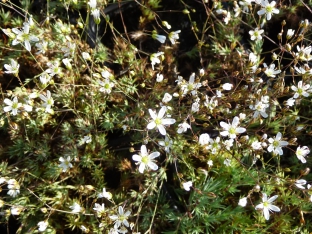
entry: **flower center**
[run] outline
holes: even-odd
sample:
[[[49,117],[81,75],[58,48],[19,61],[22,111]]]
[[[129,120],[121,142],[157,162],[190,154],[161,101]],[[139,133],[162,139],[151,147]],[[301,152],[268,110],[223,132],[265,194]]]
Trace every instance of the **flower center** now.
[[[157,126],[162,124],[162,119],[158,118],[157,119],[156,117],[155,122]]]
[[[274,139],[273,146],[276,147],[274,148],[279,147],[280,143],[279,145],[279,141],[275,140]]]
[[[150,161],[149,160],[148,156],[143,156],[141,160],[142,163],[146,164]]]
[[[236,129],[234,127],[230,127],[229,132],[231,134],[235,134],[236,133]]]

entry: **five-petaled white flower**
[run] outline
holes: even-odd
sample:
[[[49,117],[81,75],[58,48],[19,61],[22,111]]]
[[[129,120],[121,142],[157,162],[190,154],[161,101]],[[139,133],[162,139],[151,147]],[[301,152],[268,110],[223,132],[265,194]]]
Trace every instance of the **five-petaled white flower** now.
[[[296,151],[296,155],[299,160],[303,163],[306,163],[306,159],[305,158],[310,152],[309,148],[307,146],[303,146],[303,147],[298,146],[297,150]]]
[[[250,105],[249,108],[255,111],[253,117],[253,118],[257,118],[259,115],[260,114],[263,118],[267,118],[268,116],[268,114],[266,112],[266,108],[270,107],[269,106],[269,96],[261,96],[261,100],[256,100],[256,101],[255,105]]]
[[[165,126],[173,124],[177,121],[176,120],[171,118],[164,118],[165,113],[167,109],[164,105],[159,111],[159,113],[157,114],[152,110],[150,109],[148,110],[152,119],[152,121],[147,125],[147,129],[153,129],[156,127],[157,127],[161,135],[166,135],[166,131]]]
[[[48,226],[48,222],[46,221],[41,221],[37,224],[38,228],[39,233],[40,232],[44,232]]]
[[[150,154],[148,154],[147,149],[145,145],[142,145],[141,148],[141,153],[138,155],[136,154],[132,156],[132,159],[138,163],[139,164],[140,164],[139,168],[139,172],[142,173],[143,173],[146,167],[146,166],[153,170],[157,170],[158,168],[157,164],[155,164],[153,159],[160,156],[160,153],[158,152],[154,152]]]
[[[124,210],[122,206],[119,206],[118,210],[118,214],[109,216],[114,222],[115,220],[114,228],[117,229],[122,225],[120,224],[122,224],[127,227],[129,227],[129,222],[127,220],[131,213],[132,212],[128,211],[124,212]]]
[[[158,58],[164,54],[164,52],[156,52],[158,53],[154,53],[150,55],[150,58],[153,71],[154,69],[154,65],[157,64],[158,64],[162,61]]]
[[[170,148],[172,145],[173,141],[166,136],[165,135],[165,139],[164,141],[160,141],[158,142],[160,146],[163,146],[165,151],[169,153],[170,152]]]
[[[24,42],[25,47],[28,52],[29,50],[30,52],[31,48],[30,42],[38,42],[39,40],[36,36],[32,35],[29,34],[30,25],[28,23],[24,23],[23,30],[23,31],[18,30],[20,29],[14,28],[11,30],[17,35],[15,39],[12,41],[12,45],[16,45],[20,43]]]
[[[192,181],[190,181],[182,183],[184,190],[189,191],[190,191],[190,189],[193,185]]]
[[[270,64],[270,65],[268,68],[267,65],[268,64],[264,63],[263,64],[266,69],[264,72],[268,77],[270,77],[274,78],[277,74],[281,73],[281,70],[275,70],[275,64]]]
[[[112,83],[109,79],[105,79],[104,81],[99,80],[98,82],[101,87],[99,90],[99,91],[104,93],[106,94],[110,94],[112,90],[113,86],[114,88],[114,83]]]
[[[4,64],[4,66],[7,71],[3,71],[8,74],[12,74],[16,76],[17,76],[17,75],[19,71],[19,69],[20,65],[14,60],[12,59],[10,60],[11,62],[10,66],[9,64]]]
[[[300,96],[308,97],[309,95],[310,94],[306,91],[309,91],[310,87],[310,85],[309,84],[303,85],[303,81],[299,81],[298,83],[298,87],[297,87],[293,85],[291,87],[292,90],[296,92],[293,97],[295,99],[299,97]]]
[[[51,108],[54,104],[54,101],[51,95],[51,93],[48,89],[47,91],[47,95],[45,96],[41,94],[39,96],[42,101],[44,101],[43,105],[41,106],[45,108],[45,112],[51,113],[51,114],[53,113],[53,109]]]
[[[275,8],[276,2],[274,1],[273,0],[270,4],[268,0],[262,0],[261,3],[262,9],[257,12],[258,15],[260,16],[266,14],[267,21],[268,20],[270,20],[273,14],[279,14],[279,10]]]
[[[71,159],[69,155],[67,158],[60,157],[59,160],[61,163],[59,166],[61,169],[62,167],[62,171],[65,172],[70,168],[74,167],[73,166],[70,161],[71,161]]]
[[[262,200],[263,202],[259,204],[254,208],[257,210],[262,210],[264,217],[267,220],[269,220],[270,215],[270,211],[279,212],[280,212],[280,208],[277,207],[277,206],[270,204],[273,202],[277,199],[278,195],[276,195],[268,199],[267,196],[267,194],[263,193],[262,194]]]
[[[279,132],[278,132],[275,138],[269,138],[268,140],[270,144],[268,148],[267,147],[268,152],[272,152],[275,154],[283,155],[283,152],[282,147],[287,146],[289,142],[281,140],[282,138],[282,134]]]
[[[242,133],[246,131],[246,129],[241,127],[238,127],[239,122],[239,118],[236,116],[235,116],[232,122],[232,124],[229,124],[225,122],[221,121],[220,124],[220,126],[226,131],[222,131],[220,134],[223,136],[229,136],[229,138],[234,139],[236,138],[236,135]]]
[[[18,115],[17,114],[19,110],[18,110],[22,105],[23,104],[19,103],[17,97],[14,97],[13,100],[11,100],[6,98],[5,97],[4,102],[7,106],[6,106],[2,109],[6,112],[12,111],[10,112],[14,115]]]
[[[189,92],[191,92],[192,95],[195,96],[197,95],[197,90],[203,85],[199,82],[195,82],[195,73],[192,73],[190,77],[188,82],[181,84],[182,95],[184,96],[185,95]],[[178,84],[179,86],[179,81]]]
[[[170,32],[168,36],[168,37],[172,44],[175,44],[176,42],[179,38],[179,34],[181,31],[182,30],[178,30],[176,31]]]
[[[255,28],[254,32],[253,30],[251,30],[249,31],[250,37],[251,35],[251,39],[252,41],[256,40],[257,41],[262,39],[262,38],[261,34],[265,31],[263,29],[259,30],[259,28]]]

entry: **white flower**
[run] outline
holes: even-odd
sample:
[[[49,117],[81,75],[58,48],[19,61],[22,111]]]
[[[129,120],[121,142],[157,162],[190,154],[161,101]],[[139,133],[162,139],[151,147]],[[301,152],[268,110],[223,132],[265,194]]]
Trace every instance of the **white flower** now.
[[[273,14],[279,14],[279,10],[275,8],[276,3],[277,2],[273,1],[270,3],[269,4],[268,0],[262,0],[261,3],[262,9],[257,12],[258,15],[260,16],[266,14],[266,19],[269,20],[270,20]]]
[[[61,76],[62,74],[62,68],[61,70],[59,61],[55,60],[57,61],[49,62],[47,64],[48,68],[49,67],[45,72],[49,74],[52,78],[54,75],[58,75]]]
[[[170,151],[170,149],[173,143],[173,141],[166,136],[165,135],[165,139],[164,141],[160,141],[158,142],[160,146],[163,146],[165,151],[169,153]]]
[[[170,32],[168,36],[168,37],[172,44],[175,44],[176,42],[179,38],[179,32],[180,34],[181,30],[176,30],[178,31]]]
[[[7,106],[6,106],[3,108],[4,112],[8,112],[11,111],[12,115],[17,115],[17,114],[19,110],[18,110],[22,105],[23,104],[19,103],[17,97],[14,97],[13,100],[11,100],[6,98],[5,97],[4,102]]]
[[[212,167],[213,165],[213,161],[212,160],[208,160],[207,164],[208,164],[209,167]]]
[[[306,163],[306,159],[305,158],[310,152],[309,148],[307,146],[303,146],[303,147],[298,146],[296,151],[296,155],[299,160],[303,163]]]
[[[198,95],[197,94],[197,89],[199,89],[202,85],[199,81],[197,84],[195,81],[195,73],[192,73],[189,79],[189,82],[185,83],[186,84],[181,84],[181,89],[183,94],[182,94],[183,96],[187,94],[188,92],[192,92],[190,93],[194,96]]]
[[[82,55],[83,59],[87,60],[91,60],[91,58],[90,54],[86,52],[82,52]]]
[[[39,53],[45,54],[45,53],[48,49],[48,42],[44,41],[42,41],[35,44],[36,48],[37,46],[38,52],[37,50],[36,54],[41,54]]]
[[[70,168],[74,167],[73,166],[70,161],[71,161],[71,159],[69,155],[67,158],[60,157],[59,160],[61,163],[59,166],[61,169],[62,167],[62,171],[65,172]]]
[[[129,227],[129,224],[127,220],[131,213],[130,211],[124,212],[124,210],[122,206],[119,206],[118,210],[118,214],[109,216],[109,218],[113,220],[114,222],[115,220],[114,228],[117,229],[119,228],[121,224],[122,224],[127,227]]]
[[[254,32],[253,30],[251,30],[249,31],[250,37],[251,35],[251,39],[252,41],[256,40],[257,41],[262,39],[262,38],[261,34],[265,31],[263,29],[259,30],[259,28],[255,28]]]
[[[91,16],[92,14],[95,23],[98,24],[99,24],[101,20],[100,15],[100,10],[98,9],[92,9],[91,12]]]
[[[19,68],[20,66],[15,60],[11,59],[10,58],[11,63],[10,65],[6,64],[4,64],[4,66],[7,71],[4,71],[5,73],[10,74],[14,74],[16,77],[19,72]]]
[[[239,122],[239,118],[236,116],[235,116],[232,122],[232,124],[229,124],[222,121],[220,122],[220,126],[226,131],[222,131],[220,134],[223,136],[229,136],[229,138],[235,139],[237,134],[238,134],[242,133],[246,131],[246,129],[241,127],[238,127]]]
[[[180,133],[186,132],[188,128],[192,128],[191,127],[188,123],[184,122],[180,124],[179,123],[177,133],[182,134]]]
[[[287,40],[288,38],[288,40],[292,38],[295,32],[296,31],[292,29],[288,29],[286,37]]]
[[[153,30],[152,34],[152,38],[159,41],[160,43],[164,43],[166,39],[166,36],[162,35],[158,35],[156,30]]]
[[[192,181],[190,181],[182,183],[184,190],[189,191],[190,191],[190,189],[193,185]]]
[[[70,56],[74,56],[75,51],[76,47],[76,44],[75,43],[67,42],[67,46],[62,47],[61,49],[64,54],[64,57]]]
[[[238,203],[239,206],[245,207],[247,204],[247,197],[244,197],[240,199]]]
[[[306,185],[307,181],[303,179],[300,179],[295,181],[295,185],[296,187],[301,189],[305,189],[304,185]]]
[[[83,225],[80,226],[80,227],[82,231],[82,232],[87,233],[89,233],[89,229]]]
[[[92,142],[92,137],[89,135],[85,136],[84,136],[82,140],[81,139],[82,144],[87,144]]]
[[[93,210],[95,210],[97,212],[97,216],[100,218],[105,212],[105,206],[103,202],[102,205],[101,205],[97,203],[95,203]]]
[[[209,98],[206,94],[205,99],[204,106],[206,106],[209,110],[213,111],[212,110],[218,106],[218,99],[217,101],[216,96],[211,97],[210,101]]]
[[[287,106],[293,106],[295,103],[295,99],[291,98],[287,100],[286,103]]]
[[[11,179],[7,181],[8,186],[7,186],[9,190],[7,193],[9,195],[13,197],[16,197],[20,192],[20,186],[18,182],[14,179]]]
[[[14,28],[11,30],[17,35],[15,39],[12,41],[12,45],[16,45],[20,43],[24,42],[25,47],[28,52],[29,50],[30,52],[31,48],[30,42],[38,42],[39,40],[36,36],[32,35],[29,34],[30,25],[28,23],[24,23],[23,30],[23,31],[18,30],[20,29]]]
[[[88,4],[90,7],[92,9],[96,8],[97,2],[96,0],[90,0],[88,3]]]
[[[197,100],[192,104],[191,111],[194,113],[198,112],[200,107],[199,98],[197,98]]]
[[[163,55],[165,53],[163,52],[157,52],[159,53],[154,53],[150,55],[150,57],[152,68],[154,71],[154,66],[155,64],[159,64],[161,61],[158,57]]]
[[[167,103],[172,100],[172,95],[168,94],[170,93],[165,93],[163,98],[162,101],[163,103]]]
[[[251,4],[251,2],[254,0],[242,0],[244,1],[239,1],[239,6],[240,4],[243,8],[243,12],[247,12],[248,14],[249,10],[249,7],[253,6]]]
[[[158,82],[162,82],[164,77],[163,75],[158,73],[156,76],[156,81]]]
[[[229,150],[232,148],[234,141],[233,139],[228,139],[227,141],[226,139],[223,143],[228,151]],[[218,144],[218,148],[216,149],[220,148],[220,144]],[[218,137],[217,137],[215,141],[216,141]]]
[[[39,96],[42,101],[44,101],[44,104],[43,102],[42,107],[46,108],[45,109],[45,112],[51,113],[52,114],[53,113],[53,109],[51,108],[54,104],[54,101],[52,97],[51,98],[51,93],[48,89],[47,91],[47,95],[45,96],[41,94]]]
[[[164,118],[167,108],[164,105],[159,111],[159,113],[157,114],[152,110],[150,109],[148,110],[152,119],[152,121],[147,125],[147,129],[153,129],[156,127],[157,127],[161,135],[166,135],[166,131],[165,126],[173,124],[177,121],[176,120],[171,118]]]
[[[294,54],[300,59],[298,60],[305,61],[310,61],[312,58],[312,54],[311,56],[312,47],[310,46],[306,47],[302,47],[300,48],[297,44],[297,47],[298,53]]]
[[[51,79],[51,77],[48,73],[44,72],[40,75],[40,77],[39,78],[41,83],[44,85],[48,83]]]
[[[170,24],[166,21],[162,21],[162,25],[168,29],[170,30],[171,29],[171,25],[168,25]]]
[[[110,94],[112,90],[113,86],[114,88],[114,83],[112,83],[107,77],[104,81],[98,80],[98,82],[101,87],[99,90],[99,91],[104,93],[106,94]]]
[[[204,77],[205,71],[204,69],[200,69],[199,71],[199,75],[202,77],[203,75]]]
[[[274,70],[275,66],[275,64],[271,64],[269,68],[268,68],[266,63],[263,63],[263,64],[266,69],[264,73],[269,77],[270,77],[274,78],[277,74],[281,73],[281,70]]]
[[[71,63],[72,59],[64,58],[66,59],[62,59],[63,64],[65,65],[68,70],[72,70],[72,66]]]
[[[209,134],[205,133],[203,135],[202,133],[199,137],[199,143],[201,146],[205,146],[209,144],[210,137]]]
[[[225,167],[226,166],[230,166],[231,162],[231,160],[229,159],[225,159],[224,162]]]
[[[78,213],[82,211],[82,208],[78,203],[74,202],[74,204],[68,208],[72,209],[72,213]]]
[[[260,142],[256,140],[257,141],[254,141],[251,145],[252,149],[255,150],[261,150],[262,149],[262,145],[261,142]]]
[[[270,144],[268,148],[267,147],[268,152],[272,152],[275,154],[283,155],[283,152],[282,147],[289,145],[287,141],[283,141],[281,140],[282,136],[283,135],[279,132],[278,132],[275,138],[269,138],[268,140]]]
[[[277,206],[270,204],[273,202],[277,199],[278,195],[276,195],[268,199],[267,196],[267,194],[263,193],[262,194],[262,200],[263,202],[257,205],[255,208],[257,210],[261,209],[263,213],[265,219],[268,220],[269,220],[270,215],[269,213],[273,211],[276,212],[280,212],[280,208],[277,207]]]
[[[112,198],[112,195],[109,191],[108,193],[104,187],[101,194],[100,192],[98,195],[98,198],[105,198],[109,200]]]
[[[266,108],[270,107],[269,106],[269,96],[261,96],[261,100],[256,100],[256,104],[254,105],[250,105],[249,108],[255,111],[253,117],[253,118],[257,118],[259,115],[260,114],[263,118],[267,118],[268,116],[268,114],[266,112]]]
[[[220,141],[220,137],[216,137],[215,139],[209,139],[210,146],[209,144],[208,147],[205,148],[210,149],[212,154],[217,154],[218,152],[221,147]]]
[[[233,88],[233,84],[227,83],[226,83],[222,85],[223,90],[231,90]]]
[[[158,168],[157,164],[155,164],[153,159],[160,156],[160,153],[158,152],[154,152],[150,154],[148,154],[147,149],[145,145],[142,145],[141,148],[141,153],[138,155],[136,154],[132,156],[132,158],[135,162],[136,160],[138,165],[139,163],[139,172],[142,173],[143,173],[146,167],[146,166],[153,170],[157,170]]]
[[[309,90],[310,86],[309,84],[303,85],[303,81],[299,81],[298,83],[298,87],[297,87],[293,85],[291,87],[292,90],[296,92],[293,97],[295,99],[299,97],[300,96],[308,97],[309,95],[309,93],[307,91]]]
[[[48,222],[46,221],[41,221],[37,224],[38,228],[39,233],[40,232],[44,232],[48,226]]]
[[[12,215],[19,215],[23,209],[22,207],[12,206],[11,209],[11,211],[10,211]]]

